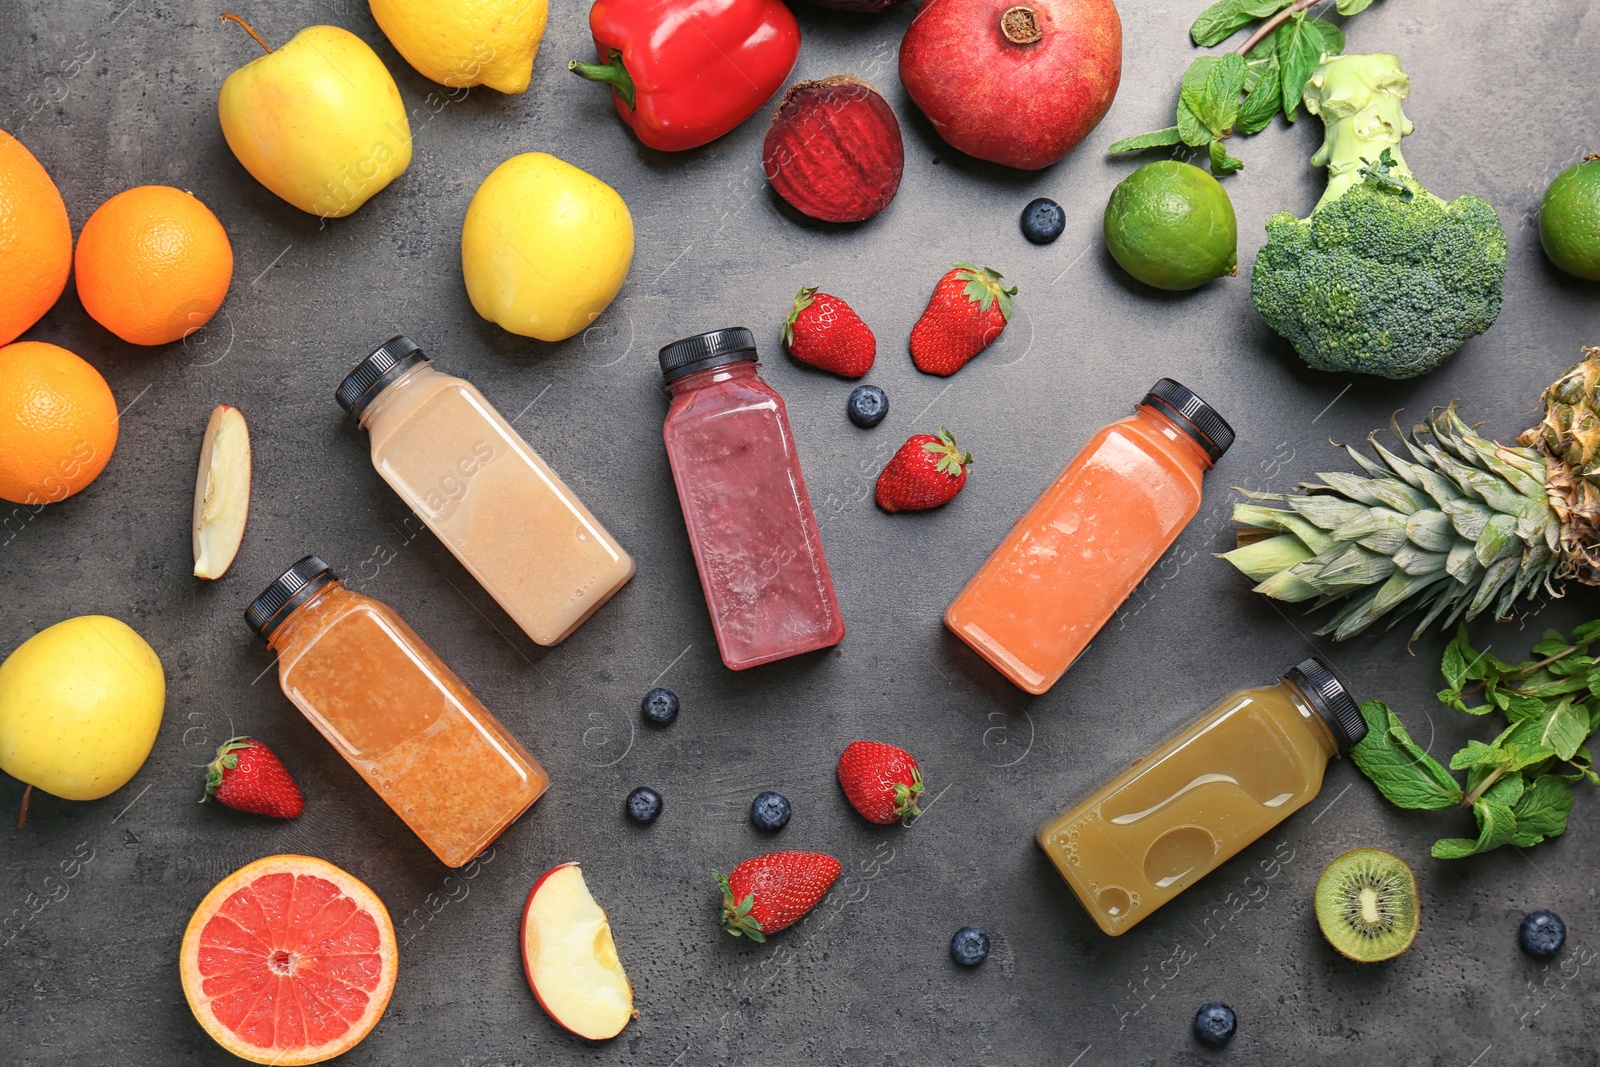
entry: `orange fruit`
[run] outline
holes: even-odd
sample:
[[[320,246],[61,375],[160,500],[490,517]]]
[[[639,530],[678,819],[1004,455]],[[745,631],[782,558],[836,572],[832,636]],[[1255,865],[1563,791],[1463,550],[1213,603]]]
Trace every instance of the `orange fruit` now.
[[[95,320],[128,343],[159,346],[180,339],[207,323],[221,304],[231,280],[233,257],[229,239],[215,215],[192,194],[166,186],[146,185],[127,190],[106,201],[88,218],[79,237],[75,259],[77,291],[85,308]]]
[[[220,881],[199,904],[185,932],[180,952],[181,982],[193,1014],[214,1040],[235,1056],[260,1064],[301,1065],[318,1063],[348,1051],[366,1037],[382,1015],[393,991],[397,968],[397,946],[389,913],[374,892],[357,878],[324,860],[302,855],[274,855],[252,862]]]
[[[0,265],[0,345],[8,344],[36,322],[53,305],[63,291],[72,262],[72,233],[64,203],[52,179],[27,148],[7,132],[0,131]]]
[[[118,437],[118,409],[108,384],[95,368],[70,351],[50,343],[23,341],[0,348],[0,498],[25,505],[57,502],[82,490],[100,473],[110,458]]]

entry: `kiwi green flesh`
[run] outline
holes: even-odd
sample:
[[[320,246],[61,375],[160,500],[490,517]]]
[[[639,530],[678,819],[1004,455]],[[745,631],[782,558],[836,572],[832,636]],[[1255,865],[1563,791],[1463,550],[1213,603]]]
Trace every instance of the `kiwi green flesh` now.
[[[1412,944],[1420,924],[1418,896],[1413,872],[1403,860],[1381,849],[1363,848],[1347,852],[1330,863],[1319,878],[1315,893],[1315,910],[1323,934],[1335,949],[1350,959],[1362,962],[1375,962],[1390,959],[1404,952]]]

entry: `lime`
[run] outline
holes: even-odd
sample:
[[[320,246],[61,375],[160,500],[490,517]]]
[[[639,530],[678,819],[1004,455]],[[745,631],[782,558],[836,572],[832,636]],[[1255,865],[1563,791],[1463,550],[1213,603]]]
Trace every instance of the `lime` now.
[[[1146,284],[1166,290],[1189,290],[1221,275],[1237,275],[1237,240],[1235,215],[1228,194],[1212,176],[1194,166],[1170,159],[1142,165],[1116,187],[1107,205],[1103,228],[1106,244],[1114,259],[1130,274]]]
[[[1600,280],[1600,155],[1589,155],[1581,162],[1566,169],[1551,183],[1543,199],[1540,214],[1540,236],[1545,251],[1554,264],[1568,273],[1584,279]]]

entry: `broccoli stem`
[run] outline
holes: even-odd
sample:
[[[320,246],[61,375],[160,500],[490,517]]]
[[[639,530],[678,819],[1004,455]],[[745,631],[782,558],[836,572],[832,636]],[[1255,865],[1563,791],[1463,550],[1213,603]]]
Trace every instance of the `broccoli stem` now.
[[[1402,112],[1402,101],[1409,96],[1410,84],[1397,55],[1381,54],[1341,55],[1325,60],[1308,79],[1303,98],[1307,111],[1321,118],[1326,129],[1323,144],[1311,158],[1311,164],[1328,168],[1328,186],[1313,212],[1336,200],[1362,179],[1363,160],[1374,161],[1388,148],[1394,165],[1389,172],[1396,178],[1409,179],[1418,195],[1428,196],[1406,164],[1399,147],[1401,139],[1415,128]]]

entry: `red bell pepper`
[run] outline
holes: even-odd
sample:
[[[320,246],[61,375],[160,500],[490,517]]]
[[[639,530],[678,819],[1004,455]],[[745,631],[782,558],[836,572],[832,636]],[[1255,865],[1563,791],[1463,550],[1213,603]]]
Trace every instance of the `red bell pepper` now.
[[[644,144],[663,151],[677,151],[701,146],[732,130],[757,110],[786,81],[799,53],[799,26],[783,0],[595,0],[590,13],[590,25],[600,63],[570,62],[568,68],[584,78],[611,84],[618,113]]]

